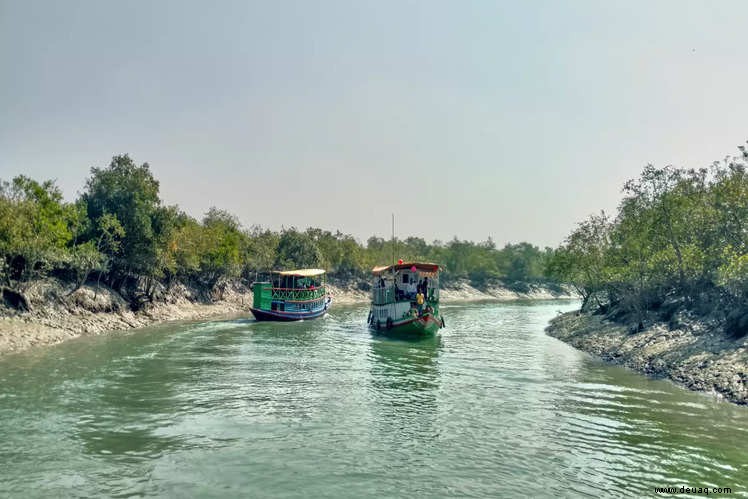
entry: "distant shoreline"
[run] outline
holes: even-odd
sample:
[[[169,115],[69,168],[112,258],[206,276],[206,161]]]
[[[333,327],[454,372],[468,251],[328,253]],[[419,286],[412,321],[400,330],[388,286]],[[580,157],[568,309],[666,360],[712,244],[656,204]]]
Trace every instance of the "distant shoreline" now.
[[[133,312],[125,301],[114,291],[104,286],[86,285],[73,293],[67,292],[60,281],[50,279],[33,284],[27,293],[32,306],[30,311],[20,312],[0,306],[0,355],[22,351],[38,346],[51,345],[82,336],[115,333],[180,320],[200,320],[232,315],[244,314],[251,317],[249,309],[253,296],[250,290],[238,284],[227,285],[219,298],[209,301],[199,299],[194,291],[182,286],[176,286],[163,302],[152,304],[143,311]],[[441,302],[544,300],[555,299],[577,299],[568,291],[558,293],[542,286],[532,285],[528,293],[520,293],[498,286],[481,291],[465,283],[441,290]],[[333,299],[333,305],[366,304],[369,300],[369,293],[362,290],[328,285],[328,290]]]

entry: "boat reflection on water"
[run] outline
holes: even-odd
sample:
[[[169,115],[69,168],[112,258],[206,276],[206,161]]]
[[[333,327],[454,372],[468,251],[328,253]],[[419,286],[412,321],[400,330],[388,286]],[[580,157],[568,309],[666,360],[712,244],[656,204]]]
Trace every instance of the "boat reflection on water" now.
[[[389,439],[401,446],[425,444],[434,440],[438,434],[436,422],[438,409],[437,398],[439,387],[439,374],[438,359],[441,348],[441,339],[440,335],[415,341],[404,341],[391,339],[374,334],[370,346],[370,361],[372,408],[379,415],[373,419],[377,422],[379,438]]]
[[[394,339],[381,335],[372,335],[370,359],[372,360],[372,382],[379,388],[390,390],[402,390],[406,392],[416,391],[417,392],[433,390],[438,386],[437,360],[441,342],[441,335],[409,341]]]

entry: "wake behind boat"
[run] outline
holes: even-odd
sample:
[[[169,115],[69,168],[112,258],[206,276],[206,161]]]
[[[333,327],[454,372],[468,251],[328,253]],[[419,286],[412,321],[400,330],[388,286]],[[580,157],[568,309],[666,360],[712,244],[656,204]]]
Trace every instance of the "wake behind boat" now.
[[[326,292],[326,281],[325,271],[320,269],[301,269],[285,271],[272,271],[270,281],[254,283],[253,290],[254,295],[253,306],[249,308],[258,321],[293,321],[321,317],[326,313],[331,304],[331,299]]]

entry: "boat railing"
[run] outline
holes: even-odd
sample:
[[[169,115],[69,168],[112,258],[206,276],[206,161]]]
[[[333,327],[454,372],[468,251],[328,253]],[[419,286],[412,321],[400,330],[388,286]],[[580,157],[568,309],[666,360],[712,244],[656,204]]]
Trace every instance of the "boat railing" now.
[[[272,300],[299,301],[312,301],[325,297],[325,288],[321,287],[313,289],[301,288],[278,288],[272,287]]]
[[[395,286],[390,286],[388,287],[376,287],[372,288],[372,301],[374,305],[384,305],[394,303],[400,301],[414,301],[416,298],[415,292],[407,293],[401,290],[396,290]],[[430,302],[439,302],[439,288],[429,288],[425,299]]]
[[[393,303],[395,302],[395,289],[394,285],[389,287],[376,287],[372,289],[372,301],[374,305],[383,305]]]

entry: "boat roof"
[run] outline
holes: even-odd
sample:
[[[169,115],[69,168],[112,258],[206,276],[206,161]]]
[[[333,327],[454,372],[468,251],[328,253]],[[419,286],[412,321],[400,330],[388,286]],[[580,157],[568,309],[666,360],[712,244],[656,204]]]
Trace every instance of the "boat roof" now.
[[[421,262],[403,262],[405,263],[395,265],[374,267],[371,272],[375,275],[379,275],[386,272],[393,271],[397,271],[411,268],[415,266],[417,270],[428,272],[438,272],[440,268],[438,264]]]
[[[325,274],[326,271],[321,269],[300,269],[296,270],[276,271],[272,272],[284,276],[290,276],[311,277],[320,275]]]

